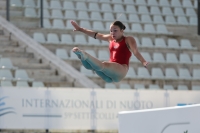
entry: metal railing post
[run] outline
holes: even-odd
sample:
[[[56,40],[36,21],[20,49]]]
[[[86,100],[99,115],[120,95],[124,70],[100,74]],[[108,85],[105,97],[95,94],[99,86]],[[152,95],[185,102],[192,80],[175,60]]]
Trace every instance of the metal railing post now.
[[[7,21],[10,21],[10,0],[7,0],[6,3],[6,17]]]
[[[42,29],[43,27],[43,0],[40,0],[40,23]]]

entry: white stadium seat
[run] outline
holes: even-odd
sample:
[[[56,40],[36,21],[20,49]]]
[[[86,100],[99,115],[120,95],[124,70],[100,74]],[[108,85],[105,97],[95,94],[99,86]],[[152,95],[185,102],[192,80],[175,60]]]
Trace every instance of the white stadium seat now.
[[[156,31],[153,24],[145,24],[144,27],[144,32],[147,33],[153,34],[157,32]]]
[[[10,0],[10,6],[17,7],[22,7],[23,5],[21,0]]]
[[[188,86],[184,85],[178,85],[177,90],[188,90]]]
[[[183,8],[176,7],[174,10],[174,15],[179,16],[185,16],[185,14],[183,10]]]
[[[131,86],[129,84],[125,83],[121,83],[119,86],[120,89],[131,89]]]
[[[145,89],[145,85],[143,84],[136,84],[138,83],[134,84],[134,89]]]
[[[190,73],[189,73],[188,69],[184,68],[180,68],[179,71],[179,78],[181,79],[190,80],[192,78]]]
[[[136,14],[137,12],[136,7],[133,5],[126,5],[125,12],[126,10],[126,13]]]
[[[170,7],[162,7],[162,14],[165,15],[173,15],[173,13]]]
[[[124,2],[121,0],[111,0],[112,3],[118,4],[122,4]]]
[[[167,1],[169,0],[159,0],[159,5],[162,6],[170,6],[169,2]]]
[[[153,7],[150,7],[150,13],[156,15],[161,15],[161,11],[160,11],[159,7],[155,6],[151,6]]]
[[[169,63],[178,63],[179,62],[176,55],[173,53],[167,53],[166,56],[166,62]]]
[[[164,79],[164,75],[161,69],[162,68],[152,68],[151,72],[152,78],[159,79]]]
[[[55,18],[63,19],[63,15],[61,11],[62,10],[57,9],[53,9],[52,12],[52,13],[51,17],[57,19]]]
[[[0,68],[3,69],[11,69],[15,70],[19,68],[17,67],[15,67],[12,62],[10,58],[5,57],[1,57],[0,60]]]
[[[62,9],[62,5],[61,5],[60,1],[56,0],[51,0],[50,3],[50,8],[55,9]]]
[[[17,81],[16,83],[16,87],[31,87],[29,86],[27,81]]]
[[[151,62],[152,60],[152,59],[149,53],[147,52],[141,52],[141,54],[144,58],[146,61]]]
[[[124,0],[124,3],[127,5],[134,4],[134,1],[132,0]]]
[[[192,85],[192,90],[200,90],[200,85]]]
[[[130,14],[128,15],[129,21],[129,22],[133,22],[137,23],[141,21],[140,20],[137,14]]]
[[[182,63],[191,64],[191,60],[188,54],[184,53],[181,53],[180,56],[180,63]]]
[[[177,22],[174,16],[165,16],[165,20],[166,24],[176,25],[177,23]]]
[[[78,18],[81,20],[89,20],[90,19],[88,13],[89,12],[83,11],[78,11]]]
[[[147,0],[147,5],[154,6],[158,6],[158,4],[157,0]]]
[[[70,45],[74,43],[74,42],[71,35],[69,34],[63,34],[61,35],[61,39],[60,43],[63,44],[69,44]]]
[[[99,46],[101,44],[100,40],[96,39],[95,39],[92,37],[88,37],[88,44],[91,45],[95,45]]]
[[[137,23],[132,23],[131,28],[132,32],[144,33],[142,32],[144,32],[142,28],[141,24]]]
[[[45,43],[46,41],[45,37],[44,37],[43,33],[34,33],[33,35],[33,39],[38,42],[41,43]]]
[[[156,62],[164,63],[165,61],[163,54],[161,53],[154,52],[153,55],[153,61]]]
[[[198,80],[200,80],[200,69],[193,69],[193,79]]]
[[[103,60],[105,61],[109,59],[109,55],[108,51],[104,50],[99,50],[98,53],[98,59]]]
[[[137,77],[140,78],[146,79],[145,78],[149,79],[151,77],[147,69],[143,67],[138,67],[137,73]]]
[[[157,26],[156,24],[156,29],[157,33],[158,33],[161,34],[159,33],[164,34],[172,34],[172,33],[168,31],[165,25],[159,24]]]
[[[76,4],[76,9],[79,10],[88,10],[88,8],[85,2],[77,1]]]
[[[59,44],[60,42],[57,34],[53,33],[48,33],[47,36],[47,41],[46,42],[50,44],[53,44],[51,43],[55,44]]]
[[[106,30],[102,22],[103,21],[93,21],[93,22],[92,26],[93,30],[104,31]]]
[[[113,10],[110,4],[106,3],[102,3],[101,6],[101,10],[105,12],[113,12]]]
[[[193,6],[190,0],[183,0],[182,3],[183,3],[183,7],[186,7],[193,8]]]
[[[15,79],[12,74],[10,70],[8,69],[0,69],[0,79],[3,80],[11,80],[9,81],[15,80]]]
[[[150,15],[143,14],[142,16],[141,14],[141,22],[144,23],[152,23],[152,19],[151,19]]]
[[[198,20],[197,22],[197,17],[189,17],[189,24],[195,26],[197,26]]]
[[[116,85],[112,83],[105,83],[105,88],[108,89],[116,89]]]
[[[180,45],[182,49],[193,49],[192,45],[191,44],[190,40],[186,39],[181,39],[180,41]]]
[[[44,18],[43,23],[44,28],[52,28],[52,25],[49,19],[45,19]]]
[[[90,20],[97,20],[101,21],[102,20],[102,16],[101,16],[100,12],[96,12],[95,11],[91,12],[90,18],[92,19]]]
[[[147,37],[143,37],[141,43],[142,45],[140,46],[145,47],[153,47],[154,46],[152,41],[151,38]]]
[[[165,24],[163,17],[160,15],[154,15],[153,18],[153,22],[156,24]]]
[[[97,3],[88,3],[89,5],[89,10],[92,11],[100,11],[99,4]]]
[[[165,75],[167,79],[178,79],[177,73],[176,73],[175,69],[171,68],[166,68],[165,71]]]
[[[192,56],[192,60],[193,64],[200,64],[200,54],[193,54]]]
[[[31,0],[24,0],[24,4],[22,4],[26,7],[36,7],[36,5],[35,1]]]
[[[163,89],[168,90],[174,90],[174,87],[171,85],[166,85],[166,83],[163,87]]]
[[[25,17],[34,17],[32,18],[37,17],[38,17],[38,16],[35,9],[33,8],[25,8]]]
[[[0,82],[2,88],[3,87],[13,87],[13,85],[11,81],[4,81],[4,80]]]
[[[146,5],[147,4],[145,0],[135,0],[135,4],[138,5]]]
[[[84,45],[88,44],[84,35],[80,34],[79,34],[75,35],[75,37],[74,44],[79,45]]]
[[[165,40],[162,38],[155,38],[155,47],[159,47],[163,48],[167,47],[166,44]]]
[[[184,16],[178,16],[177,24],[178,23],[180,25],[188,25],[189,24],[187,18]]]
[[[193,8],[187,8],[186,11],[186,15],[189,16],[197,17],[197,14]]]
[[[145,6],[138,6],[138,13],[141,14],[149,14],[149,11],[147,7]]]
[[[169,38],[167,41],[168,46],[169,48],[173,48],[178,49],[180,47],[178,41],[175,39]]]
[[[66,50],[64,49],[56,49],[56,53],[55,53],[57,57],[58,57],[65,60],[68,59],[69,59],[69,57]]]
[[[153,90],[152,89],[154,90],[161,89],[159,86],[160,85],[154,84],[150,84],[149,87],[149,89]]]
[[[80,26],[86,28],[87,29],[91,29],[92,28],[91,25],[90,21],[85,20],[81,20],[80,22]]]
[[[64,24],[63,19],[54,19],[53,21],[52,28],[57,29],[65,29],[65,25]]]
[[[75,8],[74,3],[73,5],[73,1],[63,1],[63,9],[67,9],[74,10]]]
[[[115,11],[113,12],[119,13],[117,12],[121,13],[125,12],[125,11],[124,7],[120,4],[114,4],[113,10]]]
[[[34,81],[34,79],[30,78],[29,77],[27,72],[25,72],[27,71],[23,69],[19,69],[15,71],[15,78],[16,80],[25,81]]]
[[[113,21],[115,19],[113,13],[109,12],[104,12],[103,15],[103,20],[108,21]]]
[[[97,58],[96,54],[95,54],[94,50],[85,50],[85,52],[94,57]]]
[[[127,73],[125,78],[137,78],[135,71],[133,67],[130,67]]]
[[[172,0],[171,2],[171,6],[174,7],[182,7],[181,2],[180,4],[180,0]]]
[[[32,83],[32,87],[45,87],[44,83],[40,81],[33,81]]]

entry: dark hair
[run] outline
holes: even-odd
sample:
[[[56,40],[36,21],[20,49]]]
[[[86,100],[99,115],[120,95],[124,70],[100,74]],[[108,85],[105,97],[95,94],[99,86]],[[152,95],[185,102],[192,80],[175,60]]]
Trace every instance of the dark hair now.
[[[125,30],[126,28],[126,27],[122,22],[118,21],[114,21],[114,22],[110,24],[113,25],[118,26],[121,30]]]

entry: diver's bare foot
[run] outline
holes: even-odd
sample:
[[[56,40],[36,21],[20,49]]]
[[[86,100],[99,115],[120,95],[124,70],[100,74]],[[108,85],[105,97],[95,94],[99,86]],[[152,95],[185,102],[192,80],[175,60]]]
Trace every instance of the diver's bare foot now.
[[[86,60],[87,58],[87,57],[86,53],[82,50],[81,51],[78,47],[74,47],[72,50],[78,57],[78,58],[82,60]]]

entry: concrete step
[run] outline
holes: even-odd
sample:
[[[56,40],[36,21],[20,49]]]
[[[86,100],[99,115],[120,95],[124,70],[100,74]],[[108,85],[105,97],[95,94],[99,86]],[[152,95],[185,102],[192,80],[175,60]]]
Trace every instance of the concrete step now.
[[[12,53],[17,52],[23,52],[21,53],[25,52],[25,48],[23,47],[13,46],[9,45],[11,46],[1,45],[0,46],[0,52],[14,52]]]
[[[0,41],[10,41],[9,36],[4,35],[0,35]]]
[[[29,53],[19,52],[1,52],[0,55],[2,55],[2,57],[22,57],[33,58],[34,57],[33,53]]]
[[[18,16],[19,17],[23,16],[23,12],[21,11],[14,10],[16,11],[14,11],[10,10],[10,17],[14,17]],[[6,18],[6,14],[7,16],[6,11],[6,10],[1,9],[0,11],[0,15],[4,17],[5,18]]]
[[[73,82],[65,81],[62,81],[58,82],[45,82],[45,86],[48,87],[69,87],[70,88],[75,87],[74,83]]]
[[[66,81],[66,77],[64,76],[57,76],[55,75],[47,76],[33,75],[35,76],[31,75],[30,74],[30,78],[33,78],[37,80],[38,81],[46,82],[50,82],[54,83],[55,82]]]
[[[12,45],[18,45],[18,42],[14,40],[10,40],[10,37],[6,35],[4,35],[4,32],[2,36],[0,32],[0,45],[7,45],[5,46]]]
[[[42,64],[28,63],[23,63],[23,65],[20,61],[20,63],[12,61],[14,66],[15,66],[21,69],[51,69],[50,65],[46,64]]]
[[[25,63],[30,64],[34,64],[32,63],[37,64],[41,64],[39,59],[33,58],[19,57],[21,58],[14,57],[10,57],[10,59],[11,59],[13,63],[17,64],[17,63],[21,64]]]
[[[43,77],[56,76],[56,70],[50,69],[24,69],[27,71],[28,75],[30,75],[32,77],[37,77],[38,76]]]
[[[11,17],[10,20],[10,22],[17,26],[18,27],[23,28],[21,27],[26,28],[34,28],[39,27],[39,21],[40,23],[39,18],[34,18],[20,17]]]
[[[0,9],[5,9],[6,11],[6,0],[0,0]]]

